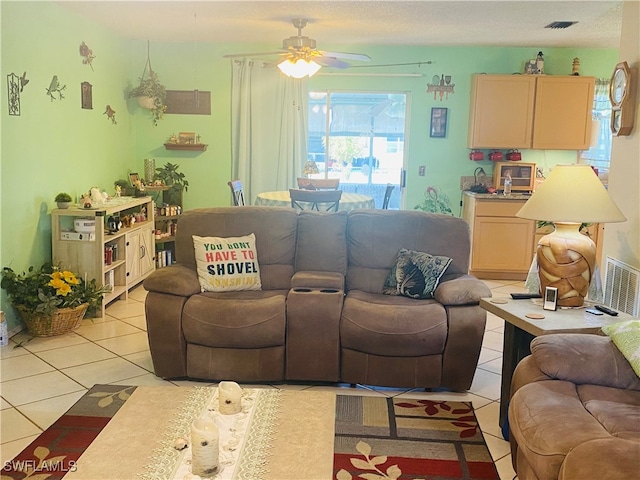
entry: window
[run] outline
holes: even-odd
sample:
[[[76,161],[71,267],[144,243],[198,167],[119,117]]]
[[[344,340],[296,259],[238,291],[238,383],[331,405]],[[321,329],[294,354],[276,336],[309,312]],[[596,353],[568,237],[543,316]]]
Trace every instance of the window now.
[[[596,84],[594,97],[592,133],[592,145],[590,149],[583,151],[581,157],[583,162],[592,166],[598,169],[599,176],[606,179],[608,175],[610,161],[612,141],[612,134],[610,129],[611,107],[609,96],[609,79],[596,79]]]

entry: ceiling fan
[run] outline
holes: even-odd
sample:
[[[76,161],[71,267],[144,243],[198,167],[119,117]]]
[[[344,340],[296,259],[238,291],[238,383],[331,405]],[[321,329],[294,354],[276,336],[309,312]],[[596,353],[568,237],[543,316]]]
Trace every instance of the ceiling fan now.
[[[363,61],[371,61],[370,56],[363,54],[325,51],[316,49],[316,40],[302,35],[302,29],[306,27],[308,19],[292,19],[292,24],[298,31],[297,36],[292,36],[283,40],[282,50],[268,52],[232,54],[224,55],[225,58],[249,57],[259,56],[276,55],[283,57],[277,64],[281,71],[287,75],[297,78],[314,75],[322,66],[337,68],[347,68],[350,64],[340,59]]]

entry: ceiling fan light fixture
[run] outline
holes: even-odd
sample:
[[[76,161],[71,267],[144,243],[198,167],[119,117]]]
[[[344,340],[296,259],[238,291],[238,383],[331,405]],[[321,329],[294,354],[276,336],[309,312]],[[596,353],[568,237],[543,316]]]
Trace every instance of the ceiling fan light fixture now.
[[[292,59],[287,58],[276,65],[287,76],[295,78],[302,78],[306,76],[311,77],[320,70],[321,66],[312,60],[306,60],[302,58]]]

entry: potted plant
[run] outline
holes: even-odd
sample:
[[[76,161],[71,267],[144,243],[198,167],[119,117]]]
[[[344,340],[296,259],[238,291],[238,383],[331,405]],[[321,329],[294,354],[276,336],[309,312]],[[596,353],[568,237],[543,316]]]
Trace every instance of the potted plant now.
[[[8,267],[3,267],[0,287],[6,290],[11,303],[19,312],[28,329],[29,333],[34,336],[49,336],[63,334],[75,329],[79,326],[87,310],[96,311],[101,305],[103,294],[109,292],[111,288],[104,286],[98,286],[95,279],[88,282],[84,280],[77,274],[46,263],[37,270],[32,265],[26,273],[17,273]]]
[[[167,163],[164,166],[156,168],[156,172],[155,179],[160,181],[170,189],[167,191],[168,203],[172,205],[182,205],[182,191],[188,191],[189,182],[185,178],[184,173],[178,172],[179,165],[175,164]]]
[[[147,77],[145,77],[146,67],[140,80],[140,84],[129,91],[128,98],[137,98],[138,103],[141,107],[151,110],[153,123],[157,126],[157,122],[162,118],[166,109],[166,87],[159,82],[157,73],[150,69]]]
[[[57,204],[58,208],[65,209],[69,208],[72,202],[72,198],[68,193],[62,192],[57,194],[54,200]]]

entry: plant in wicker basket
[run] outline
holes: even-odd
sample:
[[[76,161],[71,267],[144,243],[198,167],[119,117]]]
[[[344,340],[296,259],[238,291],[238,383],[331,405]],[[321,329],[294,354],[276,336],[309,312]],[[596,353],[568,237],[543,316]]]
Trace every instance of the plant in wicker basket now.
[[[30,333],[35,336],[48,336],[62,334],[75,329],[79,326],[87,310],[100,308],[103,294],[110,291],[109,287],[98,286],[95,279],[86,282],[78,275],[48,263],[36,270],[32,265],[26,273],[16,273],[11,268],[3,267],[0,288],[5,289],[12,304],[20,313]]]

